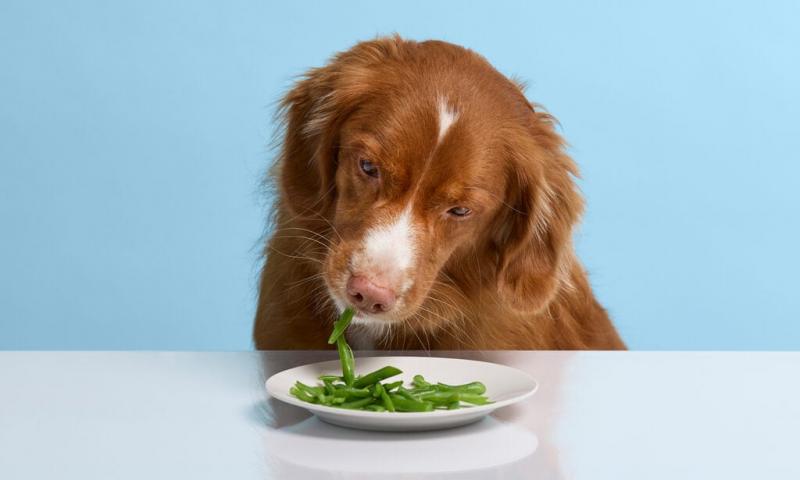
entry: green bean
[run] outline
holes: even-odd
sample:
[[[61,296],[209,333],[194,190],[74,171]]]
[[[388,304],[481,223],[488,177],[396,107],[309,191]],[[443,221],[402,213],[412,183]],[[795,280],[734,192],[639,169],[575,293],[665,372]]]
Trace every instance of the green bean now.
[[[398,381],[383,385],[384,391],[385,389],[388,393],[389,392],[403,385],[403,382],[404,381],[400,380]]]
[[[375,388],[379,395],[383,403],[383,406],[390,412],[395,412],[395,407],[390,397],[386,390],[380,382],[375,384]]]
[[[329,395],[334,396],[336,391],[336,388],[334,387],[332,382],[327,380],[323,380],[324,390],[325,388],[325,393]]]
[[[412,384],[417,387],[427,387],[432,385],[426,381],[422,375],[415,375],[413,378]]]
[[[493,403],[489,399],[482,395],[473,394],[469,393],[460,393],[459,396],[460,400],[464,402],[476,405],[483,405]]]
[[[348,306],[344,311],[339,318],[334,324],[334,328],[328,340],[328,344],[334,344],[342,336],[344,332],[351,322],[354,316],[354,310]]]
[[[290,388],[289,393],[302,401],[333,407],[381,412],[427,412],[437,409],[446,409],[451,410],[471,406],[461,404],[481,405],[492,403],[484,394],[487,390],[482,382],[473,382],[460,385],[452,385],[439,382],[434,384],[429,382],[421,375],[414,375],[410,388],[405,388],[402,380],[383,384],[382,381],[402,373],[397,367],[387,366],[363,375],[355,375],[355,361],[352,349],[347,343],[344,333],[354,318],[354,309],[347,308],[335,323],[328,342],[336,344],[342,371],[342,376],[325,374],[318,377],[322,385],[311,386],[298,381]]]
[[[482,394],[486,392],[486,388],[484,384],[480,382],[471,382],[471,383],[460,385],[450,385],[442,383],[437,383],[435,386],[438,390],[443,391],[454,391],[466,393],[477,394]]]
[[[435,392],[430,394],[421,395],[419,398],[424,401],[429,401],[435,404],[441,404],[446,405],[450,403],[455,402],[460,400],[460,394],[456,392]]]
[[[336,341],[338,353],[339,355],[342,368],[343,376],[345,382],[348,386],[353,385],[354,379],[354,361],[352,351],[348,344],[346,342],[344,336],[340,336]]]
[[[415,388],[410,389],[410,393],[416,397],[418,397],[425,394],[434,393],[438,392],[438,390],[432,386],[429,387]]]
[[[337,394],[346,398],[363,398],[371,395],[373,393],[367,388],[362,388],[360,389],[352,387],[344,386],[336,389]]]
[[[340,404],[339,407],[343,408],[352,409],[360,409],[377,401],[376,399],[370,396],[371,397],[362,398]]]
[[[315,403],[316,397],[312,396],[296,387],[292,387],[290,390],[290,394],[294,395],[294,396],[303,401],[311,403]]]
[[[402,373],[402,371],[392,366],[387,366],[365,375],[354,382],[352,385],[357,388],[362,388],[368,386],[385,379]]]
[[[306,385],[299,381],[297,381],[295,386],[298,390],[302,391],[308,395],[319,399],[320,403],[324,402],[323,401],[324,391],[321,387],[313,387]]]
[[[397,390],[396,394],[397,394],[411,401],[419,401],[411,392],[402,386],[400,386]]]
[[[389,396],[393,403],[394,408],[399,412],[425,412],[432,411],[434,407],[433,403],[423,401],[411,400],[399,395],[391,394]]]

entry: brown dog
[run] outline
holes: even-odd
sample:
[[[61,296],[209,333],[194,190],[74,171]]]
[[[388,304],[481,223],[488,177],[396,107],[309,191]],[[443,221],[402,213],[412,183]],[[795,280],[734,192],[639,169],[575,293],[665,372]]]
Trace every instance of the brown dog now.
[[[572,179],[578,172],[553,127],[553,119],[529,103],[518,86],[496,71],[484,58],[464,48],[438,41],[414,42],[394,37],[361,43],[334,58],[327,66],[309,71],[282,100],[286,136],[273,174],[278,188],[274,233],[266,246],[254,335],[258,349],[324,349],[334,318],[349,304],[359,310],[348,335],[356,348],[417,349],[621,349],[625,347],[603,308],[597,303],[571,242],[572,231],[582,211],[582,201]]]

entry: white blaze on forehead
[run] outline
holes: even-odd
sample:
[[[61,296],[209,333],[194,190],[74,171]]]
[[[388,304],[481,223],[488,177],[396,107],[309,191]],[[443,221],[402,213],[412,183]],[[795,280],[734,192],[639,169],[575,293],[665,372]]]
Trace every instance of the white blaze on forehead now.
[[[458,120],[458,112],[448,104],[445,98],[440,97],[438,101],[438,143],[440,143],[446,135],[451,126]]]
[[[379,283],[388,283],[388,285],[381,285],[391,288],[399,288],[404,279],[405,273],[412,265],[415,253],[414,234],[409,204],[393,222],[372,228],[367,232],[361,254],[356,256],[354,264],[356,269],[374,278]]]

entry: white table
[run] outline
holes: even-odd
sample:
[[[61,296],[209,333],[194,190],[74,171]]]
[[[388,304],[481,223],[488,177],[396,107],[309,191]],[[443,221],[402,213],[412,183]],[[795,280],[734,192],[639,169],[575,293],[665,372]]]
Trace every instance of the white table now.
[[[234,479],[357,478],[361,479],[420,478],[734,479],[800,479],[800,353],[705,353],[485,352],[447,354],[508,364],[530,372],[541,384],[533,398],[468,427],[430,433],[369,433],[326,425],[297,408],[266,399],[262,381],[272,373],[296,365],[332,358],[336,352],[159,353],[153,352],[0,352],[0,479]]]

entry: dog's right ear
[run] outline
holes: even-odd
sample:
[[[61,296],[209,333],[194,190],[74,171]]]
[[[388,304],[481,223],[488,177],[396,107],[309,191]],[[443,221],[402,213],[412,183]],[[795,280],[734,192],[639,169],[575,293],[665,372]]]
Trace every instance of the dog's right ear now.
[[[336,197],[335,180],[339,132],[344,121],[367,96],[375,77],[374,65],[383,63],[389,56],[399,56],[400,47],[407,42],[395,36],[361,43],[350,50],[336,55],[326,66],[308,71],[283,98],[279,111],[285,126],[285,134],[277,172],[284,199],[295,215],[324,214],[333,206]]]
[[[335,88],[334,73],[331,66],[310,70],[286,95],[281,102],[279,113],[283,119],[285,130],[282,148],[277,166],[278,181],[288,208],[296,215],[324,212],[332,205],[336,164],[336,134],[337,130],[335,108],[331,105]]]

